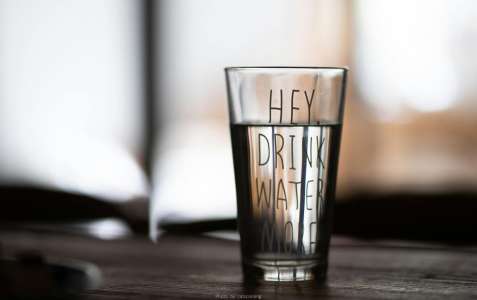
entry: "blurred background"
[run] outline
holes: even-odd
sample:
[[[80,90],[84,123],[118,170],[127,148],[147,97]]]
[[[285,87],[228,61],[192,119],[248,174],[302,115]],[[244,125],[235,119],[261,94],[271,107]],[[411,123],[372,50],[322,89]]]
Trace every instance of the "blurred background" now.
[[[335,230],[340,233],[440,239],[475,239],[472,210],[477,207],[477,85],[475,81],[477,74],[477,7],[472,1],[428,0],[351,1],[341,0],[262,1],[110,0],[95,1],[23,0],[0,0],[0,220],[4,226],[27,226],[32,223],[46,230],[51,221],[69,222],[68,231],[91,233],[103,239],[150,231],[156,238],[160,224],[233,219],[236,213],[235,194],[223,67],[241,65],[348,66],[350,70],[339,171]]]

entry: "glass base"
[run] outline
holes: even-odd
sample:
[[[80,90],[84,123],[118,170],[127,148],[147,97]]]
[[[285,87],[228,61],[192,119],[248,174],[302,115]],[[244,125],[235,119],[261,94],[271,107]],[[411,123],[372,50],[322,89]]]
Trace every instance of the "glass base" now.
[[[251,262],[243,262],[242,266],[244,277],[246,281],[285,282],[316,281],[314,282],[322,283],[326,281],[327,267],[327,263],[318,263],[315,261],[267,261],[255,260]]]

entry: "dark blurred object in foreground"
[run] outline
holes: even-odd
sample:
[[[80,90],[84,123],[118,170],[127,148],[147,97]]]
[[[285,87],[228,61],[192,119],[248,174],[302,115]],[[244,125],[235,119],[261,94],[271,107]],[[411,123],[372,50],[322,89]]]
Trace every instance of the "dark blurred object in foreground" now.
[[[101,281],[101,273],[97,267],[88,263],[77,261],[67,261],[63,260],[57,261],[48,260],[40,254],[36,252],[21,252],[14,258],[6,258],[0,257],[0,299],[70,299],[86,289],[93,289],[98,287]]]

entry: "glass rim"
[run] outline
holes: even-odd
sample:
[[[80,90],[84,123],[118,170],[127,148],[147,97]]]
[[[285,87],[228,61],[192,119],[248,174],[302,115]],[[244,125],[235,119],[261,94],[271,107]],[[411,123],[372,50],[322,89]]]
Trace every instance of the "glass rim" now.
[[[267,70],[282,69],[303,70],[340,70],[346,72],[350,69],[346,66],[341,67],[329,66],[230,66],[223,69],[227,72],[229,71],[252,70]]]

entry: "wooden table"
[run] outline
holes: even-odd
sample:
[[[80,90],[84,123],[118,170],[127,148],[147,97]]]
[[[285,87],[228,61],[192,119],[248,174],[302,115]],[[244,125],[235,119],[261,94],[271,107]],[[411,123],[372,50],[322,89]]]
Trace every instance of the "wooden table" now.
[[[143,236],[111,241],[100,240],[82,236],[21,231],[0,232],[0,240],[6,254],[13,254],[23,250],[36,249],[50,256],[81,259],[95,263],[102,270],[103,282],[100,288],[86,292],[84,296],[88,299],[154,299],[158,298],[217,299],[420,299],[458,299],[477,298],[477,247],[456,247],[438,245],[379,241],[369,242],[334,236],[332,243],[328,281],[324,286],[315,286],[308,284],[267,284],[259,286],[248,286],[242,282],[238,242],[198,236],[163,235],[156,245]]]

